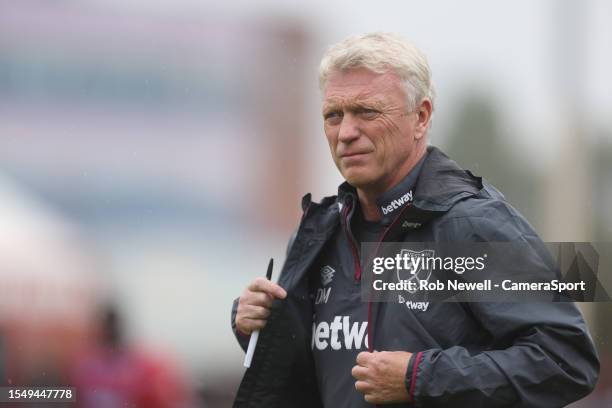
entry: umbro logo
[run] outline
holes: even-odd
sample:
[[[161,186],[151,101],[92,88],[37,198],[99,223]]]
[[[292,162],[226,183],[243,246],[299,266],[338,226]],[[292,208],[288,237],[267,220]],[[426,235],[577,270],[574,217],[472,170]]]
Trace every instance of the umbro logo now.
[[[324,287],[325,286],[332,282],[335,272],[335,270],[328,265],[327,265],[322,268],[320,272],[321,274],[321,283]]]

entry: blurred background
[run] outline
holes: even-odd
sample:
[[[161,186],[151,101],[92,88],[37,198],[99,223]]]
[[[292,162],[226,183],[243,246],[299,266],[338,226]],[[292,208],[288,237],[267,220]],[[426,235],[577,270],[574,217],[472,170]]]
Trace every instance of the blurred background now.
[[[77,384],[83,406],[113,407],[127,394],[146,407],[229,407],[242,374],[242,353],[230,330],[230,304],[252,278],[262,275],[271,255],[281,264],[287,239],[299,221],[301,195],[310,191],[316,199],[334,193],[341,179],[331,161],[323,132],[316,72],[319,60],[327,46],[350,35],[379,30],[397,32],[414,41],[428,55],[438,96],[430,139],[461,164],[497,185],[547,241],[612,241],[612,4],[604,0],[491,2],[480,0],[419,2],[317,1],[291,3],[279,0],[225,2],[117,0],[0,0],[0,382],[6,385]],[[587,319],[604,365],[596,392],[573,407],[612,407],[612,304],[579,304]],[[610,279],[610,271],[600,271],[600,279]]]

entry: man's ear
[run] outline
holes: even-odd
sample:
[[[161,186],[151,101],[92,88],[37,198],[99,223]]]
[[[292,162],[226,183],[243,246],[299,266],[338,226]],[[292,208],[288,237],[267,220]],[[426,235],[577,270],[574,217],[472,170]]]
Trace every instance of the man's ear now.
[[[421,103],[416,111],[417,115],[415,138],[419,139],[423,138],[426,134],[429,127],[433,106],[429,99],[425,98]]]

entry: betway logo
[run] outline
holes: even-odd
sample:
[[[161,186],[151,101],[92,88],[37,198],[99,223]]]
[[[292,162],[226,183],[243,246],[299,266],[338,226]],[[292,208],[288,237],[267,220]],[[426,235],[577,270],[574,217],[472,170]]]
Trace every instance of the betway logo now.
[[[313,323],[312,334],[311,349],[324,350],[329,347],[333,350],[337,350],[344,349],[348,350],[355,349],[368,348],[367,329],[368,322],[353,322],[351,325],[349,316],[335,316],[331,323],[325,322]]]
[[[384,215],[386,215],[403,206],[403,205],[412,201],[413,195],[412,190],[410,190],[398,199],[395,199],[385,206],[382,206],[381,209]]]
[[[429,302],[419,302],[408,300],[407,302],[402,295],[398,295],[398,300],[400,304],[405,304],[408,309],[415,310],[420,310],[424,312],[428,310]]]

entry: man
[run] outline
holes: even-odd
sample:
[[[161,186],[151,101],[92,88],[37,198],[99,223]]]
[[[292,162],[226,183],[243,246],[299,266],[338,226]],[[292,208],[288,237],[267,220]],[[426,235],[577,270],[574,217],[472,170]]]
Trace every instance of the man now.
[[[427,137],[435,100],[428,63],[417,48],[396,35],[376,33],[344,40],[328,50],[320,65],[324,128],[334,162],[345,179],[337,195],[313,204],[308,194],[303,200],[304,216],[290,245],[278,285],[261,278],[251,282],[234,304],[231,323],[244,349],[253,330],[262,329],[251,368],[246,371],[235,401],[235,407],[367,407],[384,404],[407,406],[559,407],[584,396],[594,388],[599,370],[598,358],[582,317],[573,303],[431,303],[426,310],[411,309],[403,304],[361,302],[361,276],[367,259],[360,249],[361,242],[406,242],[525,241],[537,247],[542,243],[524,218],[492,186],[460,168],[437,148],[428,147]]]

